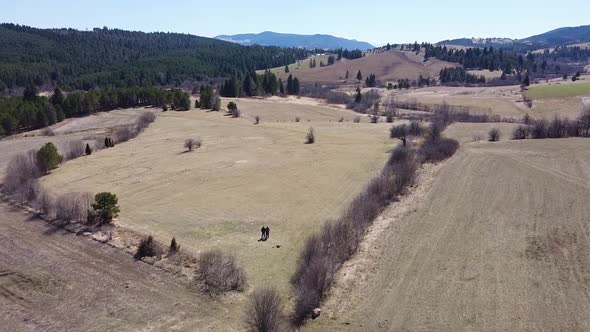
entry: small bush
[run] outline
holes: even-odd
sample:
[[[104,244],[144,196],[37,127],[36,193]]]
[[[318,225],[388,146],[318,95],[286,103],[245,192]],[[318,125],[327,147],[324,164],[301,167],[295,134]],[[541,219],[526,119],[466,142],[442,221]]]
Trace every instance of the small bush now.
[[[174,255],[179,251],[180,247],[180,246],[177,242],[175,238],[176,237],[173,237],[170,244],[169,251],[169,255]]]
[[[419,122],[415,120],[412,120],[408,128],[408,135],[411,136],[420,136],[424,133],[424,129],[421,127]]]
[[[295,117],[295,122],[300,122],[300,118],[299,117]]]
[[[314,144],[315,142],[315,136],[314,131],[312,127],[310,127],[308,133],[307,132],[305,144]]]
[[[51,128],[47,127],[45,128],[41,131],[41,135],[46,136],[55,136],[55,132]]]
[[[238,266],[235,256],[227,254],[227,255],[218,250],[213,250],[202,253],[199,257],[194,281],[200,283],[205,291],[214,294],[230,291],[240,291],[244,290],[246,283],[246,275],[242,268]]]
[[[102,192],[95,195],[95,203],[92,204],[92,208],[94,209],[94,217],[95,215],[99,224],[108,224],[112,222],[112,219],[117,217],[120,210],[118,205],[118,199],[116,195],[112,193],[106,192]]]
[[[441,161],[446,159],[450,157],[455,153],[459,146],[459,144],[456,140],[447,138],[440,137],[433,140],[426,140],[420,148],[418,152],[419,158],[422,163],[430,162],[432,163]]]
[[[339,122],[344,122],[344,117],[340,117],[338,121]]]
[[[255,118],[255,123],[253,124],[259,124],[260,122],[260,116],[256,115]]]
[[[354,117],[353,122],[356,123],[360,123],[361,119],[359,116],[355,116],[357,117]]]
[[[17,155],[10,160],[6,168],[6,174],[4,178],[2,190],[8,194],[15,193],[22,185],[28,181],[39,178],[43,173],[39,166],[37,158],[37,152],[33,150],[26,153]]]
[[[185,141],[184,146],[189,152],[193,150],[193,149],[197,149],[201,147],[202,143],[202,141],[201,139],[197,137],[198,138],[190,138],[186,140]]]
[[[379,122],[379,118],[380,118],[378,115],[374,114],[370,116],[370,122],[374,124],[378,123]]]
[[[111,139],[110,143],[110,147],[114,147],[114,143],[122,143],[127,141],[138,136],[139,132],[136,127],[137,126],[128,125],[130,126],[125,126],[120,128],[115,131],[113,135],[114,139],[115,140]]]
[[[499,141],[501,134],[498,128],[492,128],[488,133],[488,141],[493,142]]]
[[[158,244],[151,235],[143,238],[140,242],[136,252],[134,256],[135,259],[140,259],[144,257],[154,257],[160,255],[160,249]]]
[[[251,296],[245,313],[245,320],[247,331],[258,332],[264,331],[267,332],[278,332],[280,329],[281,323],[283,319],[282,306],[282,302],[278,290],[273,287],[264,287],[255,290]]]

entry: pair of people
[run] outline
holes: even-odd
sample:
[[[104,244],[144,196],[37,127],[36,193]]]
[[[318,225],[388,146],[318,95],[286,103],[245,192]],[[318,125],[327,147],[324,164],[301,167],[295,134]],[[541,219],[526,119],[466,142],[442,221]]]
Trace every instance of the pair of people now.
[[[266,241],[269,237],[270,232],[270,228],[267,226],[263,226],[261,229],[261,239],[262,241]]]

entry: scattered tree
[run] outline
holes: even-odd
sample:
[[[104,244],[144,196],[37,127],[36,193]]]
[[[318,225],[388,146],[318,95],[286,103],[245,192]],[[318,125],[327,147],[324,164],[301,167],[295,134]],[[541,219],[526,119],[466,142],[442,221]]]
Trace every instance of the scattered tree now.
[[[488,140],[491,142],[495,142],[499,140],[501,135],[499,129],[497,128],[493,128],[489,131],[488,136]]]
[[[94,213],[98,220],[102,224],[110,224],[112,221],[112,219],[117,217],[120,210],[118,205],[118,200],[117,195],[109,192],[102,192],[95,195],[95,203],[92,204],[92,208],[94,209]]]
[[[186,140],[185,141],[184,146],[190,153],[193,149],[197,149],[200,148],[202,144],[202,140],[199,138],[190,138]]]
[[[407,137],[408,133],[408,129],[405,123],[400,125],[394,126],[390,129],[390,137],[393,138],[399,139],[403,142],[403,146],[406,146]]]
[[[306,136],[306,139],[305,144],[311,144],[315,143],[315,138],[314,131],[312,127],[310,127],[308,132]]]
[[[44,145],[37,153],[37,159],[39,163],[39,167],[44,174],[48,174],[49,171],[55,169],[63,160],[63,156],[58,153],[57,149],[53,143],[49,142]]]
[[[245,314],[245,322],[248,331],[257,332],[278,332],[280,329],[281,323],[283,319],[282,306],[282,302],[278,290],[273,287],[264,287],[255,290],[251,295]]]
[[[90,155],[92,154],[92,150],[89,144],[87,142],[85,152],[86,155]]]

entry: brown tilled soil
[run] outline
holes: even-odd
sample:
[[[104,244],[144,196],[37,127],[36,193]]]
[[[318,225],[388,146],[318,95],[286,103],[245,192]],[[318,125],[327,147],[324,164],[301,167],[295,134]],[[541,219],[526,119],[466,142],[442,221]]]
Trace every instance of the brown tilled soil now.
[[[111,247],[52,227],[44,221],[37,219],[2,202],[0,208],[0,314],[2,331],[167,331],[232,330],[240,328],[240,311],[229,303],[231,299],[216,300],[193,291],[186,282],[145,263],[134,261],[131,256]]]
[[[322,311],[322,316],[308,325],[309,330],[426,331],[440,330],[515,331],[547,330],[552,331],[590,331],[590,151],[587,139],[519,140],[497,143],[480,142],[467,144],[450,160],[437,169],[430,170],[430,180],[422,181],[429,189],[418,192],[387,209],[366,239],[361,251],[340,271],[337,284]]]

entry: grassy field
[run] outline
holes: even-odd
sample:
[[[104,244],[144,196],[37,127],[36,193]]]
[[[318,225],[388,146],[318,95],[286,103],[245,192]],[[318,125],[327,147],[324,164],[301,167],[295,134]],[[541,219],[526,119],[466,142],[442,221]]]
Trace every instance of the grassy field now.
[[[42,180],[42,184],[52,192],[89,191],[110,191],[118,194],[121,208],[119,223],[140,232],[153,235],[167,243],[174,235],[182,246],[198,251],[216,248],[236,254],[247,273],[251,287],[275,283],[286,296],[289,290],[288,280],[292,273],[303,239],[320,228],[323,223],[338,216],[369,179],[381,169],[394,142],[388,138],[389,124],[351,123],[351,112],[328,107],[300,104],[290,105],[272,101],[237,100],[244,118],[232,119],[220,113],[197,110],[161,113],[156,122],[137,138],[126,143],[67,163]],[[184,139],[197,136],[203,139],[203,147],[187,154],[183,148]],[[312,145],[303,144],[309,127],[314,127],[317,142]],[[270,241],[258,242],[262,225],[271,227]],[[261,124],[255,126],[251,119],[256,113],[262,116]],[[301,116],[301,122],[294,122],[295,115]],[[342,116],[350,122],[336,122]]]
[[[543,85],[531,86],[528,91],[527,95],[534,100],[539,99],[550,99],[590,95],[590,83],[574,83],[572,84],[563,84]]]
[[[554,139],[546,140],[509,141],[498,143],[481,142],[464,145],[457,155],[436,171],[430,179],[421,179],[429,188],[391,206],[378,220],[359,252],[339,274],[336,287],[322,310],[322,316],[311,323],[308,330],[368,330],[372,331],[459,330],[523,331],[538,330],[590,330],[590,243],[589,216],[590,210],[590,152],[587,139]]]

